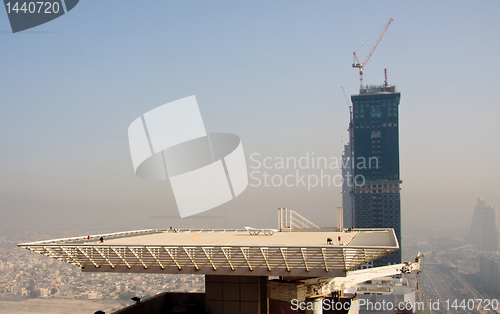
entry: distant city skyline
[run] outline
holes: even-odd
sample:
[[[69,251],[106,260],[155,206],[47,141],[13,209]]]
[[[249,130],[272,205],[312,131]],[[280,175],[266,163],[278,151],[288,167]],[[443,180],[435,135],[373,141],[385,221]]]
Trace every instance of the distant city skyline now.
[[[494,38],[500,25],[497,15],[500,3],[441,2],[426,1],[417,3],[301,1],[205,2],[183,1],[139,5],[135,2],[110,0],[105,2],[80,1],[77,9],[33,30],[12,35],[5,10],[0,12],[2,76],[0,175],[0,228],[72,229],[84,225],[108,232],[120,230],[177,226],[275,227],[277,207],[287,207],[322,225],[334,227],[336,207],[342,206],[341,187],[249,187],[237,198],[198,217],[180,220],[171,187],[168,183],[136,180],[127,142],[127,128],[136,117],[165,103],[196,94],[207,132],[231,132],[241,137],[248,163],[250,155],[302,157],[307,152],[315,152],[316,156],[340,156],[347,141],[348,108],[341,86],[348,96],[359,92],[359,72],[351,67],[353,50],[363,58],[389,18],[395,18],[365,70],[365,84],[383,83],[383,69],[388,68],[388,80],[401,92],[400,139],[401,176],[403,180],[401,211],[403,228],[435,227],[468,228],[477,195],[490,195],[493,203],[498,203],[500,179],[497,157],[500,151],[496,86],[499,64],[491,55],[500,45]],[[273,169],[285,176],[291,172]]]

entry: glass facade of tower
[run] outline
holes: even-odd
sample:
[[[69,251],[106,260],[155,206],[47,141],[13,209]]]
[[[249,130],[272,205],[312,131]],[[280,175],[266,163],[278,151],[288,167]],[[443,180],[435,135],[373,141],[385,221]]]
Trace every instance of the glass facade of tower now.
[[[353,220],[355,228],[393,228],[401,246],[401,222],[400,189],[401,182],[399,168],[399,111],[400,93],[395,92],[395,87],[374,87],[361,90],[359,95],[351,96],[353,107],[351,130],[351,143],[353,152],[352,156],[354,161],[353,172],[355,183],[353,196],[354,210]],[[384,257],[374,261],[374,267],[392,264],[401,263],[401,249]]]

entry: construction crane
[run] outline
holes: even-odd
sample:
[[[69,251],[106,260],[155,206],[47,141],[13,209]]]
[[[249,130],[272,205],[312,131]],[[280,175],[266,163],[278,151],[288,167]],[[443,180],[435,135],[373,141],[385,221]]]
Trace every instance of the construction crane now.
[[[302,283],[306,287],[301,287],[301,291],[295,295],[299,296],[303,299],[309,299],[321,296],[326,296],[336,291],[342,291],[354,287],[359,284],[376,278],[413,273],[420,274],[423,269],[423,261],[424,255],[419,252],[414,262],[407,262],[400,264],[391,265],[351,271],[347,272],[345,277],[328,278],[324,277],[318,277],[296,280]],[[271,283],[271,289],[278,290],[283,288],[280,283]],[[417,291],[418,289],[418,281],[417,283]]]
[[[359,68],[360,80],[360,91],[363,87],[363,69],[366,65],[368,61],[378,45],[387,30],[389,26],[389,25],[395,20],[391,18],[382,31],[377,40],[371,49],[369,53],[363,62],[363,63],[360,62],[356,54],[356,52],[353,52],[354,60],[354,64],[353,62],[352,67],[357,68]]]

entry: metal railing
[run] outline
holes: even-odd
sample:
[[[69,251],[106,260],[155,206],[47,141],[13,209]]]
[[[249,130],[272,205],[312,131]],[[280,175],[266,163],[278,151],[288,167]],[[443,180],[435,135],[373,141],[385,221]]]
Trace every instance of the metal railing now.
[[[296,212],[292,210],[288,210],[287,208],[278,208],[279,231],[292,231],[292,229],[320,229],[320,227],[315,224]]]
[[[200,233],[235,232],[246,232],[246,229],[198,229],[182,228],[180,229],[149,229],[130,231],[93,235],[64,238],[31,242],[19,244],[18,246],[23,247],[31,245],[49,244],[62,244],[75,243],[98,242],[102,236],[106,240],[128,237],[140,235],[159,233],[184,233],[189,232],[196,233]]]

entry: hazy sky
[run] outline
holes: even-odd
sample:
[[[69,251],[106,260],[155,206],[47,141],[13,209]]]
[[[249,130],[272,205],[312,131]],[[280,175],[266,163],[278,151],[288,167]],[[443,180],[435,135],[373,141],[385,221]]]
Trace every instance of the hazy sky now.
[[[165,103],[196,94],[207,131],[232,133],[240,136],[249,166],[254,165],[249,156],[258,153],[262,157],[300,157],[308,154],[340,158],[347,137],[348,111],[341,85],[349,96],[358,92],[358,70],[351,67],[354,49],[364,58],[388,19],[395,18],[365,69],[365,84],[382,84],[384,67],[388,69],[389,80],[401,93],[400,118],[400,151],[403,227],[424,225],[468,228],[477,196],[489,197],[500,207],[499,123],[498,76],[500,65],[497,59],[500,43],[498,39],[500,2],[496,1],[290,1],[94,1],[84,0],[64,16],[28,31],[12,34],[5,10],[0,10],[1,95],[0,100],[0,227],[78,228],[83,225],[106,231],[138,228],[206,225],[234,227],[277,225],[276,208],[284,206],[295,210],[321,225],[334,225],[336,207],[341,205],[340,187],[250,187],[236,199],[201,215],[203,219],[176,219],[178,213],[169,183],[143,180],[135,177],[128,148],[127,127],[140,115]],[[295,168],[270,173],[295,174]],[[330,175],[340,174],[339,170],[327,170]]]

